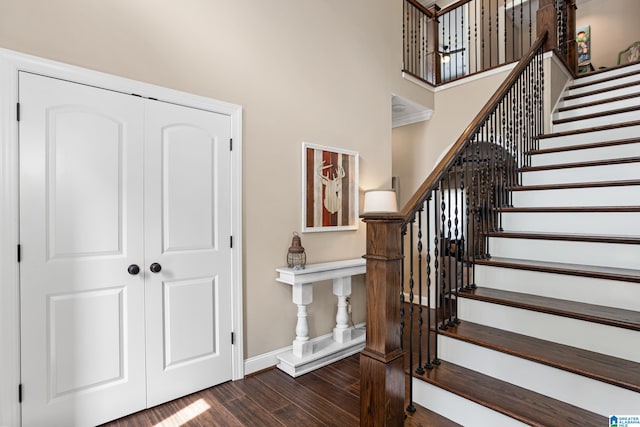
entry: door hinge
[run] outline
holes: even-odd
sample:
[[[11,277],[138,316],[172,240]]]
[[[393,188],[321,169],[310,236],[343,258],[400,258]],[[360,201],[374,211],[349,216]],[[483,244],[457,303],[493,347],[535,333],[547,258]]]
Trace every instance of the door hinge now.
[[[19,123],[20,119],[20,103],[17,103],[16,106],[16,114],[17,120]]]
[[[235,343],[235,333],[233,332],[231,332],[231,344],[234,345]]]
[[[21,246],[19,243],[17,246],[17,262],[20,263],[21,261]]]
[[[233,236],[230,236],[230,248],[233,248]]]
[[[23,399],[22,384],[19,384],[18,387],[18,399],[19,403],[21,403]]]
[[[233,140],[234,139],[230,138],[230,143],[229,148],[230,146],[230,151],[234,150],[233,149]]]

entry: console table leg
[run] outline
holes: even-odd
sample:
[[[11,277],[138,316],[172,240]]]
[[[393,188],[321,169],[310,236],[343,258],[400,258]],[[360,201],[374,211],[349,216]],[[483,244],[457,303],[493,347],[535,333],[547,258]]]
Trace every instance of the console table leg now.
[[[309,329],[307,317],[307,305],[311,304],[312,300],[312,283],[306,283],[304,284],[297,284],[293,286],[292,293],[292,297],[293,303],[297,305],[298,309],[297,313],[296,334],[296,338],[293,342],[293,354],[297,357],[303,357],[312,354],[313,350],[312,344],[309,340]]]
[[[333,331],[334,340],[340,343],[344,343],[351,340],[351,329],[348,324],[349,320],[348,310],[347,297],[351,295],[351,277],[342,277],[333,280],[333,293],[337,296],[338,300],[336,319],[336,326]]]

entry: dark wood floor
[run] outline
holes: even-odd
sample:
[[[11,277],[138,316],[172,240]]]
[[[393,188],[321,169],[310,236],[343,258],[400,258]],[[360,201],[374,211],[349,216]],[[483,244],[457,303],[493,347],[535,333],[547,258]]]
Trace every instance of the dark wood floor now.
[[[333,364],[294,379],[278,369],[267,370],[239,381],[225,383],[104,425],[103,427],[145,427],[154,426],[169,427],[186,426],[190,427],[201,426],[333,426],[347,427],[359,425],[360,384],[359,377],[359,355],[354,355]],[[456,425],[418,406],[416,413],[407,418],[405,426],[451,426]],[[199,413],[191,419],[192,413]]]

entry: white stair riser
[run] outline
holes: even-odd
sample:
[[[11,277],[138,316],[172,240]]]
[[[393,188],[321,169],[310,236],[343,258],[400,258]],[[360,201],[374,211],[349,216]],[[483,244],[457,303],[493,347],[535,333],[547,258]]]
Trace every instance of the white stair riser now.
[[[629,235],[640,236],[640,212],[590,212],[568,213],[534,212],[508,212],[502,214],[502,228],[506,231],[548,232],[567,233],[576,233],[606,235]]]
[[[543,190],[517,191],[512,193],[512,200],[513,206],[520,207],[534,207],[538,206],[553,207],[572,206],[570,207],[589,206],[606,206],[633,205],[640,206],[640,185],[634,186],[625,186],[582,188]]]
[[[544,149],[560,147],[566,147],[575,145],[602,142],[614,140],[634,138],[640,136],[640,126],[626,126],[628,127],[617,128],[591,132],[574,134],[540,139],[539,146],[540,149]]]
[[[627,180],[638,179],[640,167],[640,162],[629,163],[595,166],[533,171],[524,172],[522,175],[522,185],[533,185],[552,184],[609,181],[614,180]]]
[[[557,107],[560,108],[579,105],[587,103],[600,101],[607,100],[612,98],[617,97],[638,93],[640,92],[640,85],[634,85],[636,86],[627,87],[619,89],[609,91],[602,93],[598,93],[590,95],[580,96],[575,98],[567,99],[563,99],[559,102]]]
[[[561,316],[521,309],[464,298],[458,298],[458,317],[463,321],[468,321],[537,338],[608,355],[640,363],[640,353],[634,344],[640,341],[640,332]]]
[[[581,76],[575,80],[575,84],[579,84],[588,83],[599,80],[607,78],[613,78],[613,77],[637,71],[640,71],[640,64],[635,64],[623,67],[612,69],[606,71],[593,74],[585,76]]]
[[[632,112],[621,113],[593,118],[572,121],[570,122],[558,124],[552,124],[552,132],[561,132],[575,130],[580,130],[585,128],[606,125],[623,123],[633,121],[640,120],[640,111],[630,111]]]
[[[507,238],[497,238],[491,237],[489,241],[489,253],[493,256],[498,257],[544,261],[583,265],[589,265],[618,268],[637,269],[640,258],[640,245],[584,242],[542,240]]]
[[[571,404],[605,416],[640,407],[640,394],[632,391],[559,369],[451,338],[441,336],[439,340],[441,351],[439,357],[448,361],[533,391]]]
[[[418,379],[413,378],[413,393],[414,401],[421,406],[439,414],[459,424],[467,426],[484,426],[517,427],[526,426],[526,425],[514,419],[440,388]]]
[[[568,110],[554,113],[553,116],[553,120],[582,116],[590,114],[605,112],[617,109],[636,106],[639,102],[639,98],[629,98],[631,99],[618,100],[596,105]]]
[[[481,287],[536,295],[597,305],[601,305],[629,310],[640,311],[640,283],[558,274],[553,273],[505,268],[483,265],[475,265],[475,284]]]
[[[557,164],[590,161],[640,156],[640,142],[636,143],[624,144],[604,147],[565,151],[553,153],[539,154],[532,156],[531,161],[532,166],[554,165]]]
[[[564,96],[572,96],[579,95],[595,91],[599,91],[605,89],[607,89],[621,85],[629,84],[633,84],[638,82],[638,75],[632,75],[630,76],[622,77],[611,80],[604,81],[599,83],[594,83],[584,86],[578,88],[572,89],[565,91]],[[579,82],[580,84],[584,82]]]

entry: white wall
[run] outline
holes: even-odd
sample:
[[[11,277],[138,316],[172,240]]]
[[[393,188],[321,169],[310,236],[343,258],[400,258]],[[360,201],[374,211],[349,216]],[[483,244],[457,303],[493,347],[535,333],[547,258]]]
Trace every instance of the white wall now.
[[[275,281],[275,267],[283,266],[292,231],[301,231],[301,180],[300,149],[302,141],[360,151],[360,186],[365,189],[391,186],[391,93],[396,93],[430,107],[432,95],[401,78],[402,3],[386,1],[234,0],[135,0],[90,1],[82,0],[22,0],[2,3],[0,17],[0,47],[60,61],[242,105],[244,109],[244,240],[245,350],[247,358],[291,344],[297,311],[291,302],[290,288]],[[365,231],[362,225],[358,231],[303,234],[302,239],[311,263],[363,256]],[[335,301],[329,286],[318,287],[310,315],[311,336],[329,332],[335,323]],[[364,321],[364,293],[362,279],[354,283],[354,321]]]

